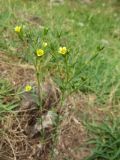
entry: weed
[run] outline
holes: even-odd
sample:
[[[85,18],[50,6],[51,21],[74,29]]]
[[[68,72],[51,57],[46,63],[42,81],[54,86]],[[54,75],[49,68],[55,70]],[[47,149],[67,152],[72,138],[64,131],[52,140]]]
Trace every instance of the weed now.
[[[91,1],[91,3],[82,3],[82,1],[73,1],[67,0],[63,3],[58,5],[52,5],[52,0],[51,3],[45,0],[37,1],[31,1],[1,0],[0,11],[1,9],[0,20],[0,47],[2,52],[8,54],[12,57],[17,56],[22,63],[28,63],[34,66],[33,72],[35,72],[35,77],[37,89],[28,82],[29,76],[25,75],[27,78],[27,84],[24,89],[13,89],[9,83],[0,79],[0,116],[3,117],[8,112],[13,113],[20,100],[20,95],[26,92],[31,92],[27,94],[34,94],[33,96],[37,105],[37,109],[31,108],[36,111],[41,112],[39,116],[41,125],[42,126],[44,122],[42,115],[47,110],[44,107],[44,92],[42,88],[44,84],[46,77],[51,77],[61,92],[59,104],[59,109],[57,108],[55,103],[49,105],[57,115],[55,119],[54,125],[55,130],[52,134],[53,140],[56,143],[59,132],[60,124],[63,121],[64,117],[61,118],[63,112],[65,112],[65,99],[73,93],[79,91],[86,95],[94,95],[97,104],[107,106],[114,110],[117,113],[120,100],[120,74],[119,70],[120,66],[119,60],[120,56],[119,52],[120,48],[119,39],[120,41],[120,29],[119,31],[120,21],[118,0],[106,2],[103,0]],[[99,127],[100,136],[95,136],[94,145],[97,146],[95,150],[90,158],[117,160],[119,155],[119,150],[116,149],[119,144],[118,130],[119,123],[115,120],[116,126],[114,131],[112,124],[115,123],[110,121],[96,126],[90,126],[91,130],[93,128],[97,132]],[[4,69],[0,66],[0,74],[3,74]],[[42,130],[44,139],[46,130]],[[3,57],[1,54],[0,63],[2,63]],[[52,144],[54,149],[56,144]],[[26,117],[24,121],[28,121]],[[49,104],[49,101],[45,102]],[[107,129],[111,127],[113,129]],[[114,137],[110,137],[111,134]],[[114,136],[114,135],[116,135],[116,140]],[[102,138],[101,132],[103,136]]]

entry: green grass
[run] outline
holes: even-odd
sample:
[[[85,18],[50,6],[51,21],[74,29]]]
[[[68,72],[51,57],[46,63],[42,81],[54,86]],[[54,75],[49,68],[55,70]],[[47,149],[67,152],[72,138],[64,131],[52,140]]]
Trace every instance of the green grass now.
[[[19,99],[15,98],[15,91],[14,89],[9,82],[3,79],[0,79],[0,118],[4,116],[4,114],[10,112],[18,106],[18,100]]]
[[[107,120],[104,122],[100,124],[92,124],[87,126],[88,130],[92,133],[93,138],[90,140],[89,139],[89,144],[95,145],[95,146],[92,151],[92,153],[90,157],[86,158],[86,160],[119,160],[120,158],[120,119],[118,118],[110,120],[109,121]]]

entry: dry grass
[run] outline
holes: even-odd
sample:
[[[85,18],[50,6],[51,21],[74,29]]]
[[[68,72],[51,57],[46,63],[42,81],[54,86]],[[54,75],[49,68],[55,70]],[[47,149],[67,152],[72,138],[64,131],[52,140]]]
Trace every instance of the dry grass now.
[[[4,52],[0,52],[0,73],[1,77],[9,81],[14,85],[16,86],[25,84],[31,80],[32,81],[30,82],[35,81],[34,74],[34,69],[31,65],[25,64],[21,64],[21,59],[19,59],[15,57],[8,57]]]
[[[5,158],[8,159],[17,160],[22,159],[27,160],[40,160],[44,159],[49,160],[50,151],[52,146],[51,132],[55,129],[51,127],[47,128],[46,133],[46,143],[42,146],[40,139],[40,133],[39,131],[35,131],[34,127],[37,122],[37,120],[41,115],[40,111],[37,109],[36,104],[28,99],[28,101],[27,102],[25,98],[18,109],[10,113],[5,116],[1,123],[2,130],[1,139],[0,137],[1,142],[0,147],[1,145],[1,149],[0,156]],[[70,102],[66,101],[64,113],[63,112],[64,120],[60,127],[60,133],[58,142],[56,146],[57,156],[59,160],[61,160],[66,157],[67,158],[71,158],[77,160],[77,159],[81,160],[86,156],[89,154],[89,148],[85,148],[87,147],[81,149],[81,147],[84,147],[85,142],[87,139],[87,133],[80,120],[78,120],[75,112],[73,112],[73,108],[70,106],[72,105]]]

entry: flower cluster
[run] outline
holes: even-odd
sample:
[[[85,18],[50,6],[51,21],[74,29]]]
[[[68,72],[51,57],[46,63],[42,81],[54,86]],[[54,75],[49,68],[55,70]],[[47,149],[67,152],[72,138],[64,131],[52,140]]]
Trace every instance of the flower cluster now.
[[[34,53],[35,53],[36,57],[36,60],[41,57],[44,56],[47,45],[48,46],[47,42],[43,41],[40,48],[37,48]],[[24,27],[22,26],[16,26],[14,29],[14,30],[19,36],[23,41],[22,35],[23,37],[24,35],[23,30]],[[68,52],[68,51],[67,47],[63,46],[60,46],[58,50],[58,54],[59,52],[62,56],[63,54],[63,57],[67,57],[65,56]],[[36,73],[40,72],[40,67],[39,69],[40,63],[40,61],[36,61],[35,65]],[[29,92],[33,89],[32,88],[30,85],[26,85],[25,87],[25,91],[28,92]],[[63,59],[65,59],[65,63],[67,63],[66,60],[66,58]],[[28,34],[25,34],[25,38],[26,36]],[[23,34],[19,34],[22,32]],[[39,79],[38,76],[37,79]]]
[[[63,55],[67,55],[65,54],[68,53],[68,51],[66,47],[64,46],[65,47],[60,47],[58,52]],[[40,48],[41,49],[37,49],[36,51],[36,55],[39,57],[43,56],[45,54],[44,50]],[[16,26],[14,29],[16,33],[20,33],[22,29],[22,27],[20,26]],[[42,45],[43,48],[46,48],[48,44],[46,43],[48,42],[43,42]]]

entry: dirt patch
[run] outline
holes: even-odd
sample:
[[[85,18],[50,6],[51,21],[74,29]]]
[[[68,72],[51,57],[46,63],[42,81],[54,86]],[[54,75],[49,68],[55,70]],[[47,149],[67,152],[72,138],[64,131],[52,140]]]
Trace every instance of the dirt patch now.
[[[22,160],[20,159],[27,160],[52,160],[51,155],[51,151],[53,150],[54,152],[54,156],[59,160],[63,160],[64,158],[68,159],[77,160],[81,160],[89,154],[89,147],[85,145],[86,141],[88,137],[87,133],[83,125],[81,120],[79,119],[78,118],[74,110],[78,109],[72,108],[72,104],[70,101],[66,100],[64,111],[60,114],[64,119],[60,125],[58,141],[55,145],[52,137],[54,133],[54,126],[50,126],[45,129],[45,141],[43,145],[41,137],[41,133],[38,128],[36,131],[35,128],[36,124],[39,124],[38,120],[41,116],[45,115],[51,110],[50,105],[42,114],[40,111],[37,107],[36,103],[30,97],[30,95],[25,95],[25,97],[22,101],[20,105],[17,109],[10,113],[5,115],[1,122],[2,133],[0,139],[1,143],[0,144],[0,157],[5,158],[8,160]],[[57,104],[56,102],[56,106],[57,108]]]
[[[86,142],[86,141],[88,137],[87,133],[81,122],[78,121],[75,117],[71,117],[69,120],[69,123],[68,123],[64,125],[63,124],[62,131],[60,137],[59,145],[58,147],[59,155],[58,153],[59,160],[62,160],[66,158],[66,159],[77,160],[83,160],[88,154],[89,156],[89,147],[85,146]],[[67,120],[66,122],[68,122]]]
[[[11,57],[5,56],[7,55],[3,52],[0,52],[0,74],[1,78],[5,79],[12,83],[12,84],[16,86],[23,85],[27,83],[34,82],[35,80],[34,67],[28,64],[21,64],[21,59],[19,59],[16,57]]]

